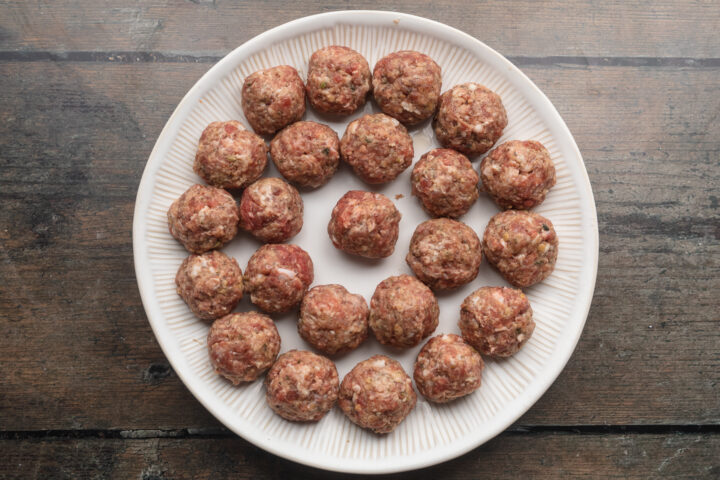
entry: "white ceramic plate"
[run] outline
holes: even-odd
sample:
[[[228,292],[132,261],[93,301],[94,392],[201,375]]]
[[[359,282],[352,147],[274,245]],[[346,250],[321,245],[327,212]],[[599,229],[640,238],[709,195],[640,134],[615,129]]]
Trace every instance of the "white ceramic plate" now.
[[[582,331],[593,294],[598,255],[598,229],[593,196],[581,155],[568,129],[551,103],[525,75],[498,53],[476,39],[443,24],[413,16],[391,12],[357,11],[328,13],[300,19],[265,32],[234,50],[206,73],[185,96],[165,126],[148,160],[137,195],[133,231],[135,268],[144,306],[155,335],[177,374],[201,403],[230,429],[261,448],[294,461],[324,469],[360,473],[385,473],[420,468],[454,458],[476,447],[504,430],[534,404],[560,373],[569,358]],[[361,52],[372,66],[387,53],[408,48],[429,54],[443,69],[443,91],[465,81],[479,82],[501,95],[510,121],[499,143],[511,139],[536,139],[549,149],[557,170],[557,184],[537,211],[554,222],[560,241],[559,256],[554,273],[544,282],[526,290],[535,314],[537,326],[531,339],[517,355],[503,362],[487,361],[480,390],[447,406],[432,405],[420,398],[415,409],[393,433],[381,437],[353,425],[336,407],[318,424],[295,424],[279,418],[265,404],[262,380],[236,388],[212,372],[205,344],[208,325],[194,317],[175,292],[174,274],[187,252],[167,233],[166,212],[171,203],[191,185],[202,181],[191,170],[198,139],[205,126],[212,121],[238,119],[247,125],[239,101],[244,77],[259,69],[281,64],[293,65],[304,79],[310,54],[318,48],[333,44],[346,45]],[[364,184],[343,164],[334,178],[323,188],[302,194],[305,207],[305,225],[292,241],[307,250],[315,263],[315,284],[339,283],[369,300],[378,282],[393,274],[411,273],[404,260],[414,228],[428,218],[410,192],[410,167],[395,182],[374,188]],[[403,217],[395,254],[381,261],[367,261],[347,255],[333,248],[325,230],[333,205],[349,189],[368,189],[381,192],[394,200]],[[435,333],[459,333],[457,322],[461,300],[480,286],[507,284],[484,260],[478,278],[465,287],[440,295],[440,324]],[[341,378],[358,362],[376,353],[386,353],[399,360],[409,374],[420,347],[400,351],[384,348],[371,338],[357,350],[335,360]],[[295,313],[274,317],[282,337],[282,351],[311,348],[297,336]],[[498,209],[484,194],[462,220],[482,235],[487,221]],[[223,250],[244,267],[259,243],[242,233]],[[415,161],[427,151],[438,146],[428,121],[410,130],[415,145]],[[327,123],[341,135],[349,121],[378,108],[370,101],[364,109],[339,122],[320,116],[309,108],[304,118]],[[254,309],[245,297],[238,308],[239,312]],[[279,176],[271,164],[265,176]]]

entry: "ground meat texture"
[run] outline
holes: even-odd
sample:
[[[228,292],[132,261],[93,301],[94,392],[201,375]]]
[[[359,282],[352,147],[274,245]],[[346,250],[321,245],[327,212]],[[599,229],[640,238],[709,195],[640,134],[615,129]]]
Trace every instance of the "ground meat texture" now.
[[[242,90],[242,105],[243,111],[252,128],[259,134],[273,134],[288,125],[301,119],[305,111],[305,88],[302,80],[294,68],[286,65],[281,65],[253,73],[246,78]]]
[[[280,173],[289,181],[303,188],[316,188],[325,184],[336,172],[339,162],[339,140],[337,134],[328,126],[308,121],[302,121],[293,124],[280,131],[271,142],[270,147],[272,160]]]
[[[542,203],[547,193],[556,184],[556,173],[554,165],[547,150],[539,141],[508,141],[493,149],[482,161],[480,168],[483,188],[500,207],[506,209],[530,209]]]
[[[401,215],[390,199],[381,194],[363,191],[349,191],[338,201],[332,212],[328,228],[328,233],[332,242],[335,247],[348,253],[370,258],[383,258],[392,255],[398,238]]]
[[[531,336],[535,327],[532,309],[526,296],[521,290],[507,287],[482,287],[471,294],[462,302],[460,319],[458,324],[464,339],[479,352],[484,355],[497,358],[508,357],[516,353],[527,341]]]
[[[203,320],[213,320],[228,314],[232,311],[241,299],[243,291],[242,272],[236,260],[231,258],[219,251],[215,250],[199,255],[191,255],[183,261],[176,275],[177,292],[187,304],[193,313]]]
[[[350,293],[342,285],[321,285],[311,288],[303,299],[300,310],[298,330],[300,336],[318,350],[331,355],[347,352],[354,349],[362,343],[368,336],[368,317],[369,311],[366,300],[360,295]]]
[[[481,384],[481,377],[484,364],[481,355],[459,336],[452,334],[446,334],[431,338],[423,347],[419,353],[415,364],[413,377],[419,392],[427,399],[433,402],[442,403],[448,402],[469,394],[478,389]]]
[[[266,393],[266,400],[271,409],[276,413],[287,420],[300,422],[319,421],[333,406],[337,400],[339,388],[339,377],[334,363],[327,358],[308,351],[291,350],[278,358],[269,371],[265,379]]]
[[[432,116],[436,109],[441,90],[442,81],[441,76],[441,67],[427,55],[414,51],[400,51],[389,54],[376,63],[373,73],[373,93],[376,101],[383,112],[408,125],[416,124]]]
[[[415,406],[417,400],[417,396],[412,387],[412,381],[398,362],[384,355],[376,355],[357,364],[343,379],[338,400],[339,407],[350,420],[361,427],[369,429],[379,434],[391,433],[407,416]]]
[[[437,112],[433,121],[434,130],[439,141],[442,146],[457,150],[469,156],[481,154],[489,150],[500,137],[508,122],[506,112],[501,100],[500,96],[483,86],[475,83],[467,83],[453,87],[441,95]]]
[[[207,183],[216,187],[231,189],[242,189],[260,177],[267,164],[267,148],[264,140],[257,135],[245,129],[241,123],[235,120],[226,122],[213,122],[208,125],[201,135],[193,167],[195,172]]]
[[[420,224],[416,229],[411,239],[409,252],[406,257],[406,261],[417,277],[424,283],[434,290],[441,290],[454,288],[468,283],[475,279],[478,273],[482,257],[482,249],[480,240],[474,231],[463,223],[451,219],[441,218],[426,221]]]
[[[228,192],[222,189],[196,184],[191,187],[178,198],[171,206],[167,213],[169,230],[173,237],[177,239],[189,252],[198,254],[220,247],[234,238],[238,229],[238,209],[234,199]]]
[[[381,344],[404,348],[412,347],[418,344],[435,330],[438,324],[439,312],[438,302],[431,290],[416,278],[408,275],[400,275],[387,278],[377,286],[370,303],[369,325],[375,336]]]
[[[250,382],[256,379],[273,364],[280,349],[281,340],[276,327],[272,320],[268,316],[255,312],[246,312],[227,315],[215,321],[210,329],[207,341],[209,350],[210,360],[216,372],[229,380],[236,385],[242,382]]]
[[[340,142],[341,158],[352,167],[356,175],[368,184],[377,184],[392,181],[412,163],[414,153],[412,140],[405,127],[395,119],[384,114],[368,114],[355,120],[349,124]]]
[[[365,58],[355,50],[342,46],[329,46],[314,52],[310,57],[307,82],[307,95],[311,104],[316,110],[327,113],[347,115],[354,112],[365,103],[366,97],[371,87],[371,76],[369,66]]]
[[[270,244],[260,247],[250,258],[244,277],[244,291],[250,295],[251,302],[266,312],[277,313],[287,311],[300,303],[314,277],[312,259],[303,249],[296,245],[280,244]]]
[[[508,210],[492,217],[486,228],[483,238],[483,250],[489,263],[493,265],[510,284],[519,287],[527,287],[535,284],[547,278],[553,271],[558,256],[558,238],[552,223],[547,218],[535,213],[526,211]]]
[[[423,155],[414,167],[411,175],[412,193],[418,197],[424,209],[432,216],[456,218],[466,213],[477,199],[479,195],[477,185],[479,178],[467,157],[451,149],[435,149]]]
[[[262,241],[268,243],[279,243],[287,240],[294,236],[301,230],[303,223],[303,202],[297,190],[279,178],[263,178],[254,183],[244,190],[239,204],[240,226]]]

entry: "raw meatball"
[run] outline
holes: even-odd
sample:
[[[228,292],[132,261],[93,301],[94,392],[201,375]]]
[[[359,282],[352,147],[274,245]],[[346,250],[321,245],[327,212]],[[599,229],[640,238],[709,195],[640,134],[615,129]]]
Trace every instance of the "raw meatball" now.
[[[340,387],[338,403],[345,415],[355,424],[379,434],[390,433],[404,420],[414,407],[417,400],[417,396],[412,387],[412,381],[398,362],[384,355],[375,355],[366,360],[359,363],[345,376]]]
[[[424,397],[433,402],[444,403],[467,395],[478,389],[481,384],[481,377],[484,364],[481,355],[459,336],[454,334],[445,334],[431,338],[423,347],[419,353],[415,364],[413,377],[418,390]]]
[[[334,363],[325,357],[306,351],[291,350],[278,358],[269,371],[265,379],[266,393],[266,400],[271,409],[284,418],[291,421],[318,421],[330,410],[337,400],[339,388],[339,377]]]
[[[298,331],[300,336],[318,350],[331,355],[352,350],[362,343],[368,336],[368,317],[369,311],[366,301],[362,296],[349,293],[342,285],[321,285],[311,288],[303,299],[301,306],[298,327]]]
[[[267,164],[267,148],[264,140],[257,135],[245,129],[240,122],[232,120],[225,122],[213,122],[208,125],[201,135],[193,167],[195,172],[206,182],[213,186],[229,189],[242,189],[260,177]]]
[[[256,379],[273,364],[280,349],[281,340],[276,327],[272,320],[265,315],[255,312],[246,312],[227,315],[215,321],[210,328],[207,340],[211,362],[216,372],[229,380],[236,385],[242,382],[250,382]]]
[[[322,112],[346,115],[352,113],[364,104],[371,85],[371,76],[369,66],[364,57],[356,51],[344,46],[328,46],[314,52],[310,57],[307,84],[307,95],[312,107]]]
[[[516,353],[527,341],[533,333],[535,326],[532,309],[526,296],[521,290],[507,287],[482,287],[474,292],[465,299],[461,306],[461,316],[458,324],[464,339],[480,353],[492,357],[508,357]]]
[[[544,217],[536,213],[525,211],[508,210],[492,217],[486,228],[483,238],[483,250],[489,263],[493,265],[510,284],[519,287],[527,287],[535,284],[547,278],[553,271],[558,256],[558,239],[552,223]]]
[[[349,124],[340,142],[340,148],[341,158],[352,167],[356,175],[368,184],[377,184],[392,181],[412,163],[414,153],[412,140],[405,127],[395,119],[384,114],[367,114],[355,120]]]
[[[482,250],[479,238],[471,228],[461,222],[444,218],[425,221],[416,228],[412,237],[406,261],[417,277],[424,283],[434,290],[441,290],[454,288],[468,283],[475,279],[478,273],[482,257]]]
[[[438,109],[433,121],[433,125],[437,138],[442,146],[455,149],[469,156],[481,154],[489,150],[497,140],[501,137],[503,130],[507,125],[507,115],[500,96],[483,86],[476,83],[466,83],[454,87],[441,95]]]
[[[254,183],[244,190],[239,204],[240,226],[262,241],[268,243],[277,243],[285,241],[296,235],[301,229],[303,224],[303,202],[297,190],[279,178],[263,178]]]
[[[438,302],[431,290],[416,278],[408,275],[400,275],[387,278],[378,285],[371,299],[369,325],[378,340],[381,344],[394,346],[402,348],[412,347],[418,344],[435,330],[438,324],[439,312]]]
[[[339,140],[337,134],[329,126],[307,121],[301,121],[293,124],[280,131],[270,143],[270,150],[273,161],[279,172],[289,181],[301,187],[308,188],[316,188],[325,184],[333,175],[337,169],[339,162]]]
[[[245,272],[244,282],[245,292],[249,294],[251,302],[266,312],[277,313],[287,311],[300,303],[314,277],[312,259],[300,246],[289,244],[271,244],[260,247],[251,257]]]
[[[301,119],[305,111],[305,88],[302,80],[294,68],[286,65],[281,65],[253,73],[245,79],[242,90],[242,109],[249,123],[258,134],[273,134],[284,127]]]
[[[480,171],[484,189],[502,209],[530,209],[542,203],[547,193],[556,184],[556,174],[554,165],[547,150],[539,141],[508,141],[493,149],[481,162]]]
[[[477,185],[479,178],[467,157],[451,149],[435,149],[423,155],[414,167],[411,175],[412,193],[418,197],[424,209],[433,216],[457,218],[467,212],[479,196]]]
[[[441,90],[442,81],[441,76],[441,67],[427,55],[414,51],[400,51],[389,54],[376,63],[373,73],[373,93],[376,101],[383,112],[408,125],[416,124],[432,116],[436,109]]]
[[[187,304],[193,313],[203,320],[212,320],[226,315],[232,311],[239,302],[243,294],[242,272],[236,260],[229,257],[223,253],[215,250],[199,255],[191,255],[183,261],[176,275],[177,292]]]
[[[234,199],[228,192],[222,189],[196,184],[191,187],[178,198],[171,206],[167,213],[169,230],[173,237],[183,244],[186,249],[192,253],[200,253],[220,247],[234,238],[238,229],[238,209]]]
[[[335,247],[348,253],[370,258],[383,258],[392,255],[398,237],[401,214],[390,200],[382,194],[363,191],[349,191],[338,201],[332,212],[328,228],[330,239]]]

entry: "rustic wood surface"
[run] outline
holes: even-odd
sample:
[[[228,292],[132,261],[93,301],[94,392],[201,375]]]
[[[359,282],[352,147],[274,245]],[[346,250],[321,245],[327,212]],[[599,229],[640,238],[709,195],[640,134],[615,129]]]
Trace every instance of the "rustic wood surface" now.
[[[286,2],[138,1],[0,2],[0,315],[4,326],[0,341],[0,478],[216,478],[231,474],[238,478],[337,478],[281,460],[229,434],[190,394],[175,375],[153,337],[139,299],[132,262],[131,224],[136,191],[147,157],[163,125],[182,96],[213,63],[237,45],[268,28],[311,13],[348,8],[348,2]],[[552,100],[571,129],[585,158],[597,204],[601,244],[597,286],[586,328],[570,363],[544,397],[504,435],[458,459],[412,476],[462,478],[659,477],[720,478],[720,300],[720,207],[720,5],[716,2],[514,2],[399,2],[393,8],[444,22],[470,33],[511,58]],[[377,3],[363,1],[352,8],[379,8]]]

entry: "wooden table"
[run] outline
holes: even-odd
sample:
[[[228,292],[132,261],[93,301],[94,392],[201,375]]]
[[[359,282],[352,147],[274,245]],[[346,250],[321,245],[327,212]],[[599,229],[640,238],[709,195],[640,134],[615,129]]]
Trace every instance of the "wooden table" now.
[[[150,149],[175,106],[194,82],[228,51],[270,27],[313,13],[352,7],[381,8],[387,3],[330,1],[278,2],[86,0],[42,2],[0,1],[0,314],[3,326],[0,338],[0,478],[273,478],[340,478],[274,457],[228,432],[191,396],[170,367],[153,336],[141,304],[133,271],[131,225],[136,190]],[[585,158],[597,204],[600,229],[600,263],[594,299],[585,331],[568,366],[543,398],[506,433],[456,460],[401,478],[467,478],[658,477],[720,478],[720,62],[720,4],[716,1],[461,2],[401,0],[396,10],[425,16],[464,30],[509,57],[546,93],[569,125]]]

